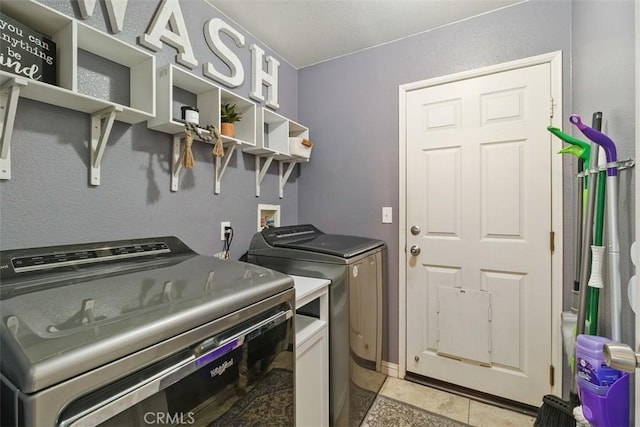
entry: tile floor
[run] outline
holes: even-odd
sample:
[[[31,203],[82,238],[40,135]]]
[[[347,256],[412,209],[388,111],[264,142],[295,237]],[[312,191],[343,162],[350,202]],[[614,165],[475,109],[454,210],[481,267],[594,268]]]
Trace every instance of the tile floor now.
[[[467,398],[445,392],[400,379],[388,377],[385,382],[380,392],[381,395],[415,406],[434,413],[440,414],[449,418],[478,427],[509,427],[532,426],[536,418],[503,409]]]

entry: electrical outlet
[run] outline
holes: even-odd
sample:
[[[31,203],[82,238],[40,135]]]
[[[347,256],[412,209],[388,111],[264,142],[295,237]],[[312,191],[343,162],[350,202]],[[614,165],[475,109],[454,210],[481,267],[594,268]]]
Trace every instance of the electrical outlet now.
[[[224,241],[225,239],[225,227],[231,227],[231,223],[228,221],[223,221],[222,223],[221,221],[220,235],[221,240]]]

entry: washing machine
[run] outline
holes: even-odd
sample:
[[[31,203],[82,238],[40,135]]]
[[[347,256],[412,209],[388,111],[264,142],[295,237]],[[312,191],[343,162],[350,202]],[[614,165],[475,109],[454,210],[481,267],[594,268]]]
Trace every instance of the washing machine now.
[[[329,290],[329,347],[330,423],[335,426],[359,426],[376,396],[386,377],[380,371],[382,348],[382,298],[385,278],[387,248],[384,241],[358,236],[327,234],[309,224],[264,229],[253,236],[247,256],[249,262],[288,274],[328,279],[332,281]],[[311,305],[298,310],[304,314],[317,316],[320,307]]]

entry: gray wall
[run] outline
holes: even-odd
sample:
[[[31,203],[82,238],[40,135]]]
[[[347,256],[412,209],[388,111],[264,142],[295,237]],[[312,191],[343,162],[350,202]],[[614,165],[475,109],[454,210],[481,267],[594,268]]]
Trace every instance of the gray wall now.
[[[179,193],[169,192],[170,136],[147,129],[144,123],[133,126],[116,123],[102,162],[102,185],[93,188],[87,184],[89,116],[21,98],[12,141],[12,180],[0,182],[0,249],[174,234],[201,253],[210,254],[220,251],[219,221],[231,220],[237,233],[232,250],[234,259],[244,252],[255,229],[257,203],[282,204],[282,224],[309,222],[328,232],[364,235],[382,239],[389,244],[389,282],[385,294],[385,360],[398,363],[398,85],[558,50],[563,51],[564,94],[563,99],[565,116],[574,111],[588,118],[594,110],[604,111],[604,129],[619,145],[620,158],[634,157],[633,1],[551,1],[531,1],[396,42],[296,71],[280,60],[280,113],[308,126],[315,144],[312,161],[293,174],[281,201],[277,196],[277,168],[272,166],[263,183],[261,198],[254,198],[254,156],[236,153],[222,181],[222,195],[213,195],[213,168],[208,145],[194,143],[195,169],[182,173]],[[196,56],[201,62],[217,60],[204,43],[201,27],[206,19],[222,15],[202,0],[182,2]],[[628,252],[629,237],[633,231],[633,174],[621,173],[621,232],[623,284],[628,282],[630,267]],[[115,36],[132,44],[145,30],[160,0],[130,2],[124,32]],[[573,161],[565,155],[565,281],[568,287],[572,280]],[[44,3],[71,16],[80,17],[76,4],[70,0],[40,0]],[[107,31],[104,8],[99,2],[93,17],[86,23]],[[175,49],[168,47],[156,54],[158,66],[174,61]],[[393,206],[394,224],[381,224],[381,206]],[[236,49],[249,76],[250,56],[248,48]],[[234,92],[247,98],[249,79]],[[626,298],[624,325],[632,324]],[[255,41],[245,32],[247,45]],[[565,130],[572,129],[565,118]]]
[[[571,2],[530,1],[406,39],[307,68],[299,70],[299,119],[310,127],[314,144],[313,160],[302,169],[299,187],[299,218],[301,222],[312,222],[322,229],[376,237],[387,241],[389,248],[389,280],[384,303],[386,320],[385,325],[383,359],[398,363],[398,212],[399,205],[398,186],[398,85],[559,50],[564,52],[564,111],[571,111],[569,62]],[[381,224],[381,206],[393,206],[394,224]]]
[[[90,115],[20,98],[11,149],[12,179],[0,182],[0,248],[4,249],[163,235],[176,235],[198,252],[209,254],[221,251],[220,221],[231,221],[235,232],[231,256],[236,259],[247,250],[249,241],[256,229],[258,203],[281,204],[283,223],[296,223],[298,218],[297,171],[291,177],[282,200],[278,198],[277,164],[272,165],[262,185],[262,196],[256,199],[254,184],[254,156],[235,152],[223,178],[221,195],[213,195],[214,169],[210,144],[194,143],[195,168],[181,173],[179,193],[170,192],[169,162],[172,136],[147,129],[145,122],[132,126],[116,122],[102,160],[101,186],[88,186],[88,150]],[[244,31],[203,0],[192,0],[181,2],[196,57],[201,64],[191,72],[201,76],[202,63],[212,61],[221,70],[218,60],[205,44],[203,25],[209,18],[220,17],[239,31]],[[132,45],[147,28],[160,0],[129,2],[123,32],[114,36]],[[295,120],[297,111],[297,71],[281,59],[278,113]],[[228,43],[241,59],[245,72],[245,83],[233,92],[247,99],[250,90],[251,56],[248,46],[257,41],[245,32],[246,47],[238,48]],[[42,0],[45,4],[66,14],[81,19],[76,2],[69,0]],[[106,69],[102,63],[92,65],[90,55],[83,55],[80,82],[93,90],[101,86],[91,83],[91,74],[84,71],[93,68]],[[97,2],[93,18],[83,22],[109,33],[103,2]],[[166,45],[156,56],[158,67],[170,62],[175,63],[176,50]],[[276,56],[263,45],[267,55]]]

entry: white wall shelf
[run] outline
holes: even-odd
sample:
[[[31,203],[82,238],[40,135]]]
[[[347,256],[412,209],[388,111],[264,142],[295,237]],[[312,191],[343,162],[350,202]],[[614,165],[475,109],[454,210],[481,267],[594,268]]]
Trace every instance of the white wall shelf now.
[[[270,155],[275,154],[278,160],[282,159],[287,161],[290,157],[289,152],[289,136],[298,136],[305,133],[308,138],[308,129],[305,128],[276,113],[261,107],[258,117],[257,129],[257,139],[255,147],[244,147],[242,151],[257,155]]]
[[[279,164],[279,197],[283,198],[286,183],[297,163],[307,162],[310,158],[291,155],[289,147],[291,137],[309,139],[309,129],[274,112],[261,107],[258,123],[257,142],[254,147],[244,147],[243,151],[256,155],[255,179],[256,191],[256,197],[260,196],[262,182],[267,171],[273,160],[277,160]]]
[[[182,141],[184,138],[184,134],[173,134],[172,151],[170,184],[171,191],[176,192],[179,190],[179,176],[182,169],[182,161],[184,153],[182,146]],[[224,148],[224,157],[215,157],[215,169],[214,192],[215,194],[219,194],[221,190],[221,181],[225,171],[232,156],[239,144],[235,142],[229,141],[227,142],[223,142]]]
[[[110,133],[117,114],[122,111],[122,107],[118,106],[113,106],[91,115],[91,139],[89,147],[90,149],[90,183],[93,185],[100,185],[100,171],[102,158],[107,142]]]
[[[273,154],[260,155],[262,154],[255,154],[255,193],[256,197],[259,197],[261,192],[261,185],[267,171],[270,166],[276,155],[272,153]],[[261,162],[264,158],[264,164]]]
[[[204,135],[210,133],[205,129],[209,124],[220,129],[220,105],[225,102],[234,103],[238,106],[237,110],[243,114],[243,119],[236,124],[236,133],[235,137],[222,136],[223,142],[232,142],[245,146],[251,147],[256,145],[255,116],[255,104],[243,98],[233,94],[173,64],[169,64],[157,69],[157,115],[147,121],[147,126],[151,129],[174,135],[184,132],[185,128],[180,111],[175,103],[174,90],[178,88],[194,95],[196,100],[196,107],[199,111],[199,124]]]
[[[0,82],[2,105],[5,109],[2,115],[2,156],[1,179],[10,179],[10,143],[15,115],[15,108],[10,105],[16,95],[29,99],[77,111],[84,112],[92,115],[90,152],[91,150],[90,185],[100,185],[100,161],[114,121],[118,121],[133,124],[147,120],[155,115],[155,56],[75,20],[46,6],[32,0],[24,0],[19,2],[4,2],[2,8],[3,12],[20,22],[39,32],[51,37],[57,46],[57,74],[58,86],[30,79],[26,79],[4,71],[0,71]],[[129,69],[129,105],[122,105],[107,99],[102,99],[78,92],[78,54],[81,49],[120,65]]]
[[[18,98],[22,97],[44,103],[86,113],[91,115],[91,129],[89,179],[91,185],[100,185],[100,165],[114,122],[119,121],[130,124],[146,121],[149,128],[173,135],[171,175],[171,191],[178,191],[178,180],[181,169],[181,140],[186,135],[180,112],[175,111],[174,87],[194,95],[200,114],[200,126],[212,125],[220,130],[220,108],[223,103],[233,103],[242,115],[242,120],[236,123],[235,137],[221,136],[226,151],[224,157],[216,158],[214,192],[220,193],[222,178],[233,154],[239,146],[243,151],[256,155],[256,196],[260,196],[260,185],[273,160],[279,161],[279,197],[284,197],[284,187],[297,163],[308,161],[308,157],[291,154],[289,137],[308,138],[309,132],[307,128],[268,109],[258,107],[252,102],[224,89],[173,64],[169,64],[156,71],[154,55],[76,20],[34,0],[3,2],[2,12],[38,32],[50,37],[57,44],[57,86],[30,79],[0,70],[0,179],[11,179],[10,145]],[[96,96],[85,93],[78,83],[79,60],[82,50],[129,70],[127,106],[101,95]],[[118,88],[118,93],[125,93],[125,88]],[[208,135],[208,131],[202,129],[201,134]],[[203,140],[195,134],[194,139]]]
[[[199,111],[199,130],[202,135],[210,135],[209,131],[204,129],[210,125],[220,129],[221,119],[220,115],[222,102],[236,104],[236,110],[242,114],[242,120],[236,123],[236,133],[234,137],[221,135],[225,151],[224,157],[216,157],[214,193],[219,194],[221,190],[221,181],[231,157],[236,150],[236,146],[249,147],[256,146],[256,136],[255,104],[241,97],[227,91],[202,78],[191,73],[173,64],[169,64],[158,69],[156,89],[157,97],[157,115],[147,121],[147,128],[174,135],[173,142],[171,173],[171,191],[178,191],[179,174],[181,170],[182,156],[181,141],[185,135],[185,126],[182,120],[181,113],[175,99],[175,88],[181,89],[194,96],[196,100],[196,107]],[[215,138],[205,141],[196,134],[193,140],[215,144]]]
[[[10,179],[11,175],[10,143],[13,130],[13,125],[17,108],[17,104],[20,94],[21,89],[27,85],[26,79],[16,77],[5,80],[0,86],[0,110],[2,110],[0,117],[0,179]]]
[[[293,160],[279,160],[279,198],[284,198],[284,188],[286,184],[296,165],[303,160],[291,159]]]

